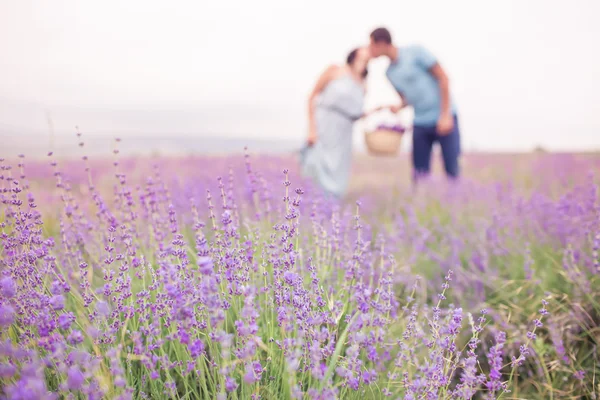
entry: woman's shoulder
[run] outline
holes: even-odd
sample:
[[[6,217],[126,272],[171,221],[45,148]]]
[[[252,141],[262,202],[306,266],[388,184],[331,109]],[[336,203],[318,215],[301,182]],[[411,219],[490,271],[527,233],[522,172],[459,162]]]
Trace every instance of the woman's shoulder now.
[[[330,78],[334,79],[339,77],[345,74],[346,70],[345,66],[343,66],[335,64],[331,64],[326,68],[325,72]]]

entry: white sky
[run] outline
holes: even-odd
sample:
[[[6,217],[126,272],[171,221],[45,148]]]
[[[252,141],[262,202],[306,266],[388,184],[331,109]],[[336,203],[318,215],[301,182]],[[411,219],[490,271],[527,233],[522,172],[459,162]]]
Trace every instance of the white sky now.
[[[464,148],[494,150],[529,149],[540,143],[550,149],[581,150],[600,149],[600,0],[506,0],[495,2],[476,0],[361,1],[349,0],[155,1],[3,0],[0,4],[0,132],[47,133],[46,110],[51,114],[57,134],[72,134],[76,124],[88,133],[126,135],[217,134],[300,140],[305,136],[306,98],[320,72],[330,63],[340,63],[354,46],[367,44],[369,31],[380,25],[389,27],[397,44],[421,43],[435,53],[451,77],[451,88],[460,110]],[[384,76],[385,60],[379,60],[371,65],[367,103],[369,107],[397,99]]]

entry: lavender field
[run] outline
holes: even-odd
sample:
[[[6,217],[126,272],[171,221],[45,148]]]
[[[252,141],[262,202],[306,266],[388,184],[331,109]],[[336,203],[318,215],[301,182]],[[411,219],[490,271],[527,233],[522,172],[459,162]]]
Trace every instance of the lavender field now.
[[[220,157],[126,158],[86,159],[84,146],[80,159],[10,157],[2,161],[0,183],[1,214],[0,281],[0,398],[13,399],[491,399],[594,399],[600,394],[598,379],[600,328],[600,199],[598,191],[600,156],[563,154],[497,155],[466,155],[464,161],[465,178],[451,186],[435,178],[413,191],[410,186],[406,156],[396,160],[357,158],[349,199],[341,204],[331,202],[300,177],[293,157],[242,155]]]

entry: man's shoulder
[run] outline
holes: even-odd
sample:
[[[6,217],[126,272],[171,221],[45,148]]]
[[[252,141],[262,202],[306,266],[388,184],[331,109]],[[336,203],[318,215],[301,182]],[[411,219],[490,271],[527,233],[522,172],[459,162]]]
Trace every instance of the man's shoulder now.
[[[414,54],[418,54],[424,52],[428,52],[427,48],[423,45],[418,43],[414,43],[414,44],[407,45],[401,48],[401,52],[403,50],[408,53]]]
[[[412,61],[411,64],[413,63],[418,66],[422,68],[429,69],[437,63],[437,59],[435,55],[424,46],[420,44],[414,44],[407,47],[405,54],[406,58]]]

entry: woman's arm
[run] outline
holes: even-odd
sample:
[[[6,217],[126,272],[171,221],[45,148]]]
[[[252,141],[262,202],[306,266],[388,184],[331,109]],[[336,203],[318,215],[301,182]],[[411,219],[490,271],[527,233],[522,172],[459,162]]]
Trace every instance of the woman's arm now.
[[[386,109],[393,113],[397,113],[402,109],[408,106],[408,103],[400,92],[397,92],[400,98],[400,103],[398,104],[392,105],[380,106],[374,109],[367,113],[367,115],[374,112],[380,111]]]
[[[315,85],[309,97],[308,108],[309,131],[308,142],[309,145],[313,145],[317,139],[317,131],[316,122],[314,116],[315,101],[318,96],[327,85],[334,77],[339,67],[331,65],[322,73]]]
[[[393,113],[396,114],[402,109],[408,106],[407,102],[406,101],[401,93],[397,92],[400,98],[400,104],[388,105],[383,106],[379,106],[369,111],[363,113],[361,117],[361,119],[366,117],[376,112],[378,112],[382,110],[388,110]]]

